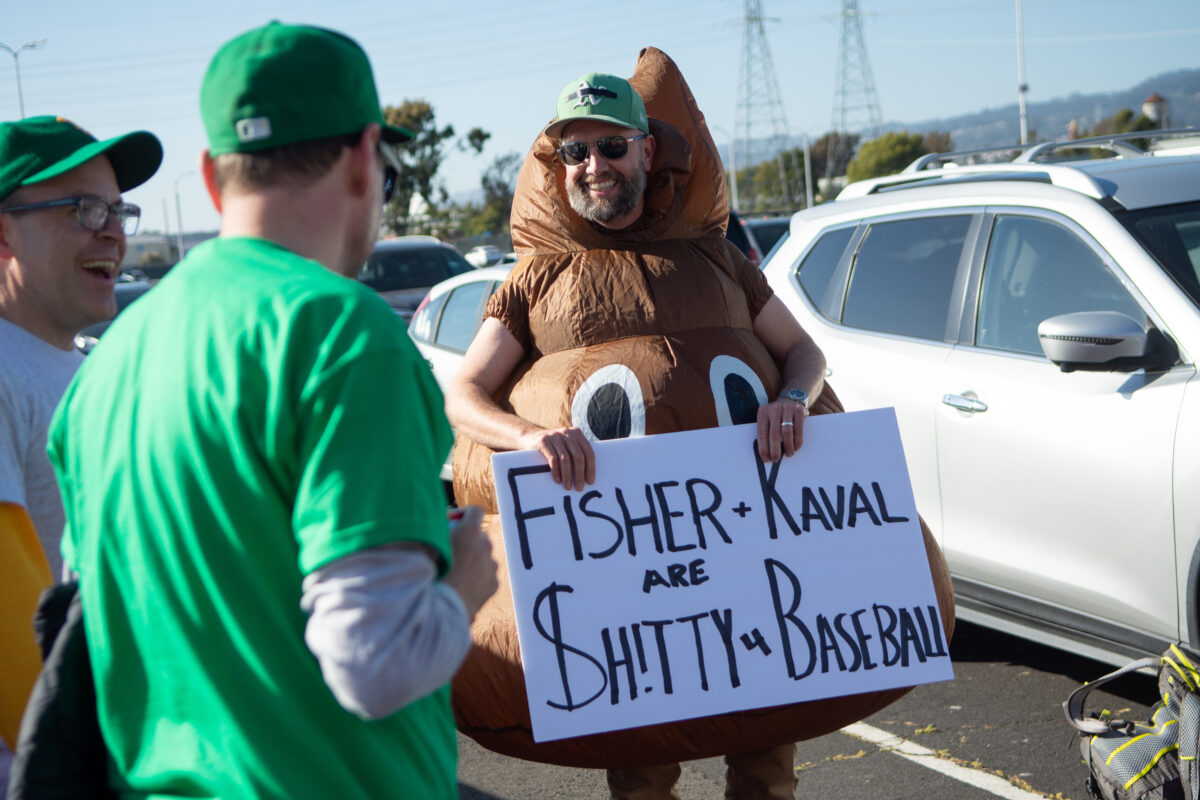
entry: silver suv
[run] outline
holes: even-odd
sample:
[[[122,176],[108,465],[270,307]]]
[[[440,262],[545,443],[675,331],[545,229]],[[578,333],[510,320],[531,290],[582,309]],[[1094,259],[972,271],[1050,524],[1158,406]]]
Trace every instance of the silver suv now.
[[[896,175],[850,184],[834,202],[794,214],[789,235],[763,269],[771,285],[827,354],[831,382],[849,409],[895,406],[919,509],[939,540],[953,573],[960,618],[1113,663],[1160,652],[1167,641],[1200,647],[1200,383],[1195,374],[1200,348],[1200,154],[1200,138],[1182,139],[1153,132],[1135,135],[1146,149],[1124,136],[1029,146],[1005,163],[977,163],[999,151],[928,155]]]

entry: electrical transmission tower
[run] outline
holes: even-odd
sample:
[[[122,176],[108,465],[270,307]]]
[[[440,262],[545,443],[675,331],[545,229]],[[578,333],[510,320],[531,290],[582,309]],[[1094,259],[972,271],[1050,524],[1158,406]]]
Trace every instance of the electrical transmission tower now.
[[[862,31],[861,14],[857,0],[843,0],[839,57],[839,70],[836,78],[831,130],[832,134],[826,162],[826,178],[843,174],[851,155],[852,144],[850,138],[855,131],[867,138],[878,136],[882,124],[880,110]]]
[[[795,153],[790,150],[787,125],[778,83],[766,38],[760,0],[744,0],[744,27],[731,171],[734,175],[731,200],[735,209],[786,211],[795,207],[802,179],[796,162]],[[771,186],[753,179],[752,168],[769,161],[778,163],[779,186]],[[748,177],[738,184],[735,172],[739,169],[747,172]]]

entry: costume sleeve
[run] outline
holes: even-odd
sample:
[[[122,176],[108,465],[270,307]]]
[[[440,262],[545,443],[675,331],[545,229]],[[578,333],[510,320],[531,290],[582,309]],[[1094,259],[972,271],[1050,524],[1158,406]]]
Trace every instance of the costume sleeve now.
[[[756,318],[764,306],[774,293],[761,270],[756,267],[747,259],[742,258],[737,260],[735,267],[735,277],[745,293],[752,320]]]
[[[435,555],[419,545],[397,544],[368,549],[337,560],[310,573],[303,581],[302,609],[310,614],[305,633],[306,644],[317,658],[326,683],[342,707],[364,719],[380,719],[447,684],[471,648],[468,614],[454,589],[436,580]]]
[[[514,278],[515,274],[502,284],[489,300],[485,309],[485,317],[494,317],[503,324],[528,353],[530,349],[529,314],[528,291]]]

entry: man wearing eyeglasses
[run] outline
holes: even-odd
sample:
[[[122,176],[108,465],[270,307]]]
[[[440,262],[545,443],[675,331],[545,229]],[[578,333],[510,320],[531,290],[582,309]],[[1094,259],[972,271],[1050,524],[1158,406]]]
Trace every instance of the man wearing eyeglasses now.
[[[494,508],[490,455],[497,450],[537,449],[546,459],[556,482],[579,491],[596,479],[592,441],[757,421],[757,448],[763,461],[777,461],[798,451],[810,402],[823,394],[825,362],[821,351],[772,292],[760,273],[721,235],[728,210],[721,165],[686,84],[666,55],[647,47],[634,76],[672,120],[649,117],[643,97],[627,80],[609,74],[589,72],[562,88],[555,120],[544,129],[525,161],[513,203],[512,238],[521,260],[487,305],[485,319],[447,393],[449,417],[461,436],[454,460],[456,498]],[[705,746],[729,747],[726,798],[792,798],[795,790],[793,745],[759,747],[743,753],[744,741],[705,742]],[[654,754],[625,752],[604,763],[613,799],[646,800],[674,799],[680,764],[625,768],[623,763],[642,763]]]
[[[121,194],[147,181],[162,161],[162,148],[155,135],[142,131],[100,141],[65,118],[40,116],[0,124],[0,653],[4,653],[0,682],[0,736],[12,746],[18,718],[39,664],[31,624],[37,594],[58,575],[61,563],[59,548],[64,520],[58,484],[46,455],[46,434],[54,408],[83,359],[74,346],[75,335],[86,326],[112,318],[116,312],[114,285],[126,248],[126,236],[137,228],[138,207],[121,202]]]
[[[68,391],[51,431],[50,458],[64,480],[69,532],[64,553],[78,575],[112,787],[122,794],[162,797],[456,797],[456,739],[447,683],[470,647],[469,620],[496,587],[496,566],[476,508],[450,523],[439,473],[451,440],[439,389],[396,315],[372,290],[353,279],[373,248],[394,165],[392,146],[412,139],[411,132],[384,124],[368,57],[356,42],[332,30],[273,22],[229,40],[213,57],[202,83],[200,106],[209,144],[200,164],[206,188],[222,216],[220,236],[195,248],[141,301],[117,320]],[[87,424],[97,406],[106,407],[103,427]]]

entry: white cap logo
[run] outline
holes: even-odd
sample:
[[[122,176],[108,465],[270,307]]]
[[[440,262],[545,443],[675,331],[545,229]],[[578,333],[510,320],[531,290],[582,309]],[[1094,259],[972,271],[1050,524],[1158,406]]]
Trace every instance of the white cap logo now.
[[[268,117],[257,117],[238,120],[235,125],[235,129],[238,141],[244,143],[269,139],[273,131]]]

